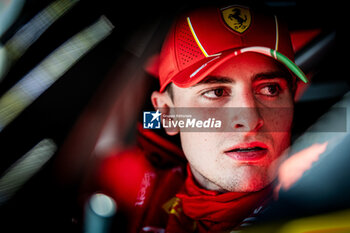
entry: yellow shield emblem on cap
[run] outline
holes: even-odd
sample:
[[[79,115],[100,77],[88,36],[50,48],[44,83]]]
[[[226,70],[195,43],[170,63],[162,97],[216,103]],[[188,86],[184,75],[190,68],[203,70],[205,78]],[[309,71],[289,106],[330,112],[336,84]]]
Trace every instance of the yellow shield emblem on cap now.
[[[242,33],[246,31],[249,27],[251,23],[251,15],[249,9],[244,7],[238,6],[232,6],[225,8],[221,9],[221,12],[224,20],[227,25],[228,26],[233,30],[237,32]]]

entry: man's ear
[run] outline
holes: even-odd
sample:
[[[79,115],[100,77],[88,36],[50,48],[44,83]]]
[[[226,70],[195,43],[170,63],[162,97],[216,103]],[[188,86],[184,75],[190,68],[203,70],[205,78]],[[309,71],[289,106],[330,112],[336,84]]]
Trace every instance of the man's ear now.
[[[169,95],[168,92],[165,92],[161,93],[157,91],[154,91],[151,96],[151,101],[155,109],[160,111],[162,114],[161,118],[163,123],[163,115],[167,115],[166,119],[172,121],[174,118],[170,116],[175,115],[174,111],[174,105],[173,101]],[[169,128],[164,128],[167,134],[171,136],[175,135],[180,132],[178,128],[174,129],[173,127]]]
[[[151,101],[155,109],[163,109],[174,107],[173,101],[171,99],[168,93],[166,92],[161,93],[157,91],[154,91],[151,96]]]

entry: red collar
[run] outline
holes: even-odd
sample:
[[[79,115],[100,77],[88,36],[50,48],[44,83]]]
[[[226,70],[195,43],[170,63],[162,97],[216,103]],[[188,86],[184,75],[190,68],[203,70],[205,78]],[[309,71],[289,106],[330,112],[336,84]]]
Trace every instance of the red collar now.
[[[198,186],[195,182],[188,165],[187,169],[188,173],[183,190],[176,196],[181,199],[183,212],[187,216],[194,220],[204,222],[209,227],[219,224],[218,228],[223,228],[237,226],[243,219],[250,216],[256,208],[260,206],[272,193],[271,187],[269,186],[257,192],[249,192],[245,193],[241,192],[234,192],[220,193],[213,191],[206,190]]]

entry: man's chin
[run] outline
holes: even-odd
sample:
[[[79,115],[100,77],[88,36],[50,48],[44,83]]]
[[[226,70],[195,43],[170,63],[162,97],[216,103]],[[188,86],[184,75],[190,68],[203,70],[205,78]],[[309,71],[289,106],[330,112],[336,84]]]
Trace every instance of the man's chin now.
[[[224,189],[230,192],[256,192],[261,190],[268,186],[271,182],[267,179],[260,179],[255,178],[253,179],[244,179],[239,182],[238,183],[225,185]]]
[[[228,192],[256,192],[261,190],[265,188],[268,185],[254,185],[245,187],[241,187],[229,188],[225,190]]]

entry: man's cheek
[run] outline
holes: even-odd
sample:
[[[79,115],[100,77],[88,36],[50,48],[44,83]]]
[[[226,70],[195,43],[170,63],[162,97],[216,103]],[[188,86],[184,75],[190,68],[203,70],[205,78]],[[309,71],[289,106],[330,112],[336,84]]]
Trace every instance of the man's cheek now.
[[[291,136],[290,132],[275,132],[273,136],[275,143],[274,141],[275,147],[274,156],[271,158],[274,160],[278,159],[289,147],[290,145]]]
[[[182,148],[187,158],[197,156],[200,154],[201,150],[204,149],[202,145],[202,140],[195,134],[199,134],[197,133],[180,133]]]
[[[209,137],[208,133],[202,133],[195,132],[191,133],[180,133],[182,148],[188,160],[193,161],[204,162],[210,159],[211,156],[215,150],[215,143],[213,139]]]
[[[293,118],[293,108],[266,108],[264,109],[260,109],[260,113],[263,119],[264,123],[264,125],[262,131],[270,133],[280,132],[285,133],[290,131],[291,129],[292,122]]]

